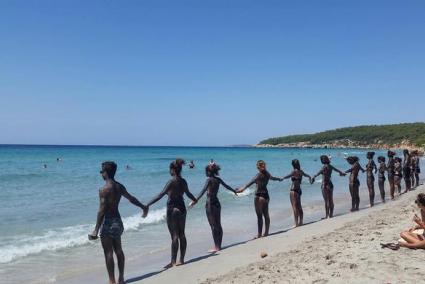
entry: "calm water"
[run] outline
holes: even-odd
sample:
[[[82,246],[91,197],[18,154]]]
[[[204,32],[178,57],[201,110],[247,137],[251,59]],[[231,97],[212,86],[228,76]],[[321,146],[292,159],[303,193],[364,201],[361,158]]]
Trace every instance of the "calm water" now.
[[[119,164],[116,179],[124,184],[130,192],[143,202],[148,201],[163,188],[169,178],[168,164],[177,157],[195,161],[196,169],[183,169],[183,175],[195,195],[200,191],[205,181],[204,167],[213,157],[222,168],[221,176],[230,186],[239,187],[249,181],[256,173],[255,163],[259,159],[265,160],[269,171],[277,177],[291,172],[291,160],[298,157],[305,172],[315,175],[321,166],[319,157],[322,153],[331,155],[334,166],[343,170],[349,167],[343,158],[344,154],[359,155],[364,166],[366,159],[364,150],[223,148],[169,147],[134,147],[0,146],[0,226],[2,230],[0,237],[0,279],[12,282],[56,282],[90,270],[81,260],[91,258],[90,264],[102,268],[103,260],[99,242],[89,242],[86,235],[93,230],[98,206],[98,189],[104,184],[99,172],[101,161],[114,160]],[[120,208],[125,227],[123,241],[128,263],[135,258],[145,257],[147,264],[145,270],[158,268],[169,258],[169,237],[165,222],[165,198],[152,207],[149,216],[142,220],[139,211],[126,200],[122,201]],[[256,222],[253,206],[253,189],[248,190],[239,197],[235,197],[223,188],[220,193],[224,232],[224,245],[247,239],[255,234]],[[204,211],[205,198],[187,213],[188,257],[195,256],[213,245]],[[288,194],[290,182],[270,182],[269,188],[271,199],[270,208],[272,220],[271,230],[276,231],[293,225]],[[302,200],[304,205],[306,221],[323,212],[319,179],[313,186],[304,182]],[[346,198],[348,190],[347,178],[334,174],[335,196],[345,201],[336,204],[336,211],[345,209],[350,201]],[[365,186],[365,175],[360,175],[361,185]],[[131,165],[131,170],[125,170],[125,165]],[[368,203],[363,197],[362,204]]]

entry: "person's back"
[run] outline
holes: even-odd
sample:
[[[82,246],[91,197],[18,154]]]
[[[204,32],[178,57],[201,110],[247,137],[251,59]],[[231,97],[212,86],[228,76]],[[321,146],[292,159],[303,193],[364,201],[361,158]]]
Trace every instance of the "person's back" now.
[[[216,199],[217,199],[217,196],[220,185],[220,179],[216,177],[209,177],[209,184],[207,194],[207,198],[211,200]]]
[[[90,240],[96,239],[100,229],[100,235],[109,277],[109,283],[115,283],[114,266],[114,262],[113,253],[115,252],[117,259],[119,271],[118,283],[124,283],[124,267],[125,259],[121,244],[121,236],[124,230],[124,228],[119,211],[119,205],[122,195],[133,204],[139,207],[143,210],[143,217],[146,217],[148,208],[137,200],[138,199],[129,194],[123,185],[115,181],[114,177],[116,172],[117,166],[114,162],[102,162],[102,169],[100,172],[105,181],[105,185],[99,192],[99,196],[100,204],[95,229],[89,236]]]

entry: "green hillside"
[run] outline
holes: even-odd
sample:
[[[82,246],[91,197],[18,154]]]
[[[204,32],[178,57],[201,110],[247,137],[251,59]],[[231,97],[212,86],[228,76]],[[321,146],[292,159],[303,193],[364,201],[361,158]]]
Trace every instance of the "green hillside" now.
[[[329,143],[337,141],[349,140],[360,145],[377,144],[382,144],[395,145],[407,141],[411,144],[421,147],[425,146],[425,123],[421,122],[416,123],[408,123],[385,125],[377,125],[361,126],[341,128],[321,132],[313,134],[294,135],[271,138],[262,141],[258,144],[276,145],[279,144],[305,142],[313,144],[320,144]]]

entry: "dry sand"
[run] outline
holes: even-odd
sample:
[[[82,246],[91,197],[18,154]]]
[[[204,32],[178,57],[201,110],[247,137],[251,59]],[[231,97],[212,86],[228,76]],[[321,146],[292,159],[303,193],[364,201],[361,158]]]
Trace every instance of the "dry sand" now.
[[[416,195],[420,192],[425,192],[425,187],[421,186],[417,189],[401,196],[395,200],[353,213],[343,215],[310,224],[284,232],[279,232],[266,238],[242,243],[228,248],[215,255],[208,255],[189,261],[186,265],[147,275],[126,275],[130,283],[143,282],[141,283],[343,283],[425,283],[424,265],[425,251],[402,248],[397,251],[381,248],[380,242],[393,242],[398,240],[400,231],[413,226],[412,217],[414,212],[420,212],[414,203]],[[267,253],[266,258],[260,258],[263,252]]]

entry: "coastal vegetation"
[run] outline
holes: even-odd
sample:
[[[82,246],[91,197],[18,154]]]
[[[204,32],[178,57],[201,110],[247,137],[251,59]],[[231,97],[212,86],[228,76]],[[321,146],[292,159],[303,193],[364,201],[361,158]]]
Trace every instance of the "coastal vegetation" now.
[[[380,147],[391,147],[410,146],[423,148],[425,145],[425,123],[420,122],[414,123],[407,123],[383,125],[369,125],[340,128],[311,134],[291,135],[266,139],[260,142],[258,146],[306,146],[315,145],[346,146],[348,147],[353,146],[365,147],[369,146]]]

